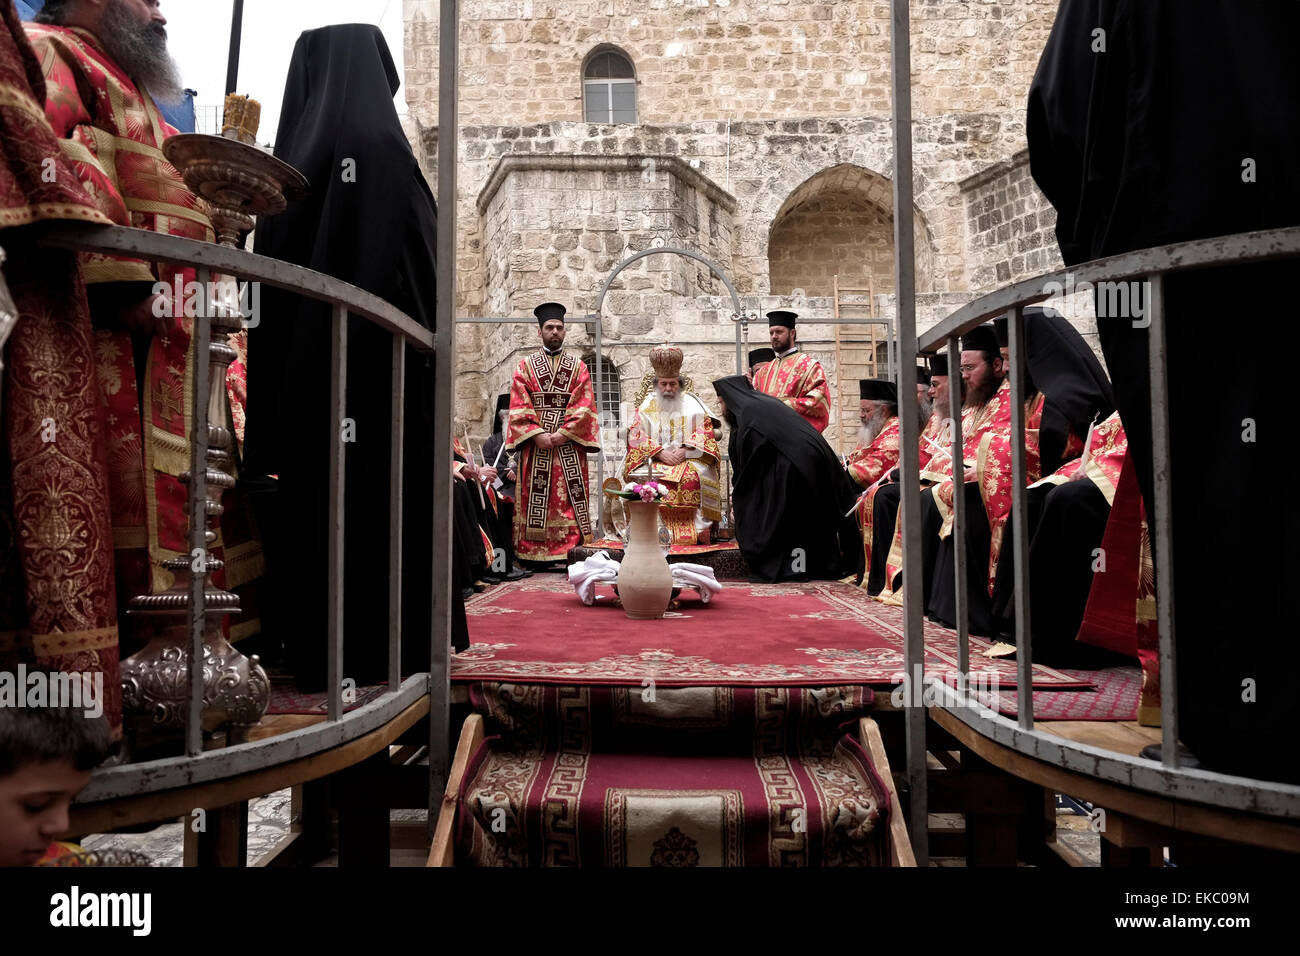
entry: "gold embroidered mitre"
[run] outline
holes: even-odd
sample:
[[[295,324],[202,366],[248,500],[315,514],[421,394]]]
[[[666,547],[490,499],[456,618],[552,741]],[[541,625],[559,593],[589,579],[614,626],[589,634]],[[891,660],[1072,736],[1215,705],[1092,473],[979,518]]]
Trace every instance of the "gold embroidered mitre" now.
[[[650,361],[656,375],[660,379],[678,378],[684,357],[683,351],[679,348],[668,344],[653,348],[650,352]]]

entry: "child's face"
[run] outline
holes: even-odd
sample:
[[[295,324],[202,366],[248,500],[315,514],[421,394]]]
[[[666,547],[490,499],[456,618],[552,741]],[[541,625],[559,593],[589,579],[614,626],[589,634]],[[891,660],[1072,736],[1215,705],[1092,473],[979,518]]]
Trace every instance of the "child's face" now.
[[[45,852],[49,844],[67,831],[69,824],[68,809],[73,798],[90,780],[91,772],[78,770],[69,760],[26,764],[13,773],[0,778],[0,866],[9,867],[35,864]]]

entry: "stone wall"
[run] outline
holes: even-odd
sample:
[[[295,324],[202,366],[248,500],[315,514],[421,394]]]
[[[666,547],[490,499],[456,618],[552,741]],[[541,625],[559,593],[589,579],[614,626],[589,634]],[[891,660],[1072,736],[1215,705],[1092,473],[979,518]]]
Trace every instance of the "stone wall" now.
[[[592,307],[603,267],[655,240],[690,246],[710,240],[698,223],[713,219],[726,234],[707,250],[731,276],[747,310],[759,313],[780,305],[829,317],[829,276],[838,270],[844,285],[871,274],[882,314],[892,315],[893,226],[888,4],[884,0],[462,0],[457,307],[461,315],[527,315],[538,301],[556,299],[584,314]],[[973,251],[987,189],[976,180],[1024,149],[1024,103],[1040,51],[1057,10],[1054,0],[917,0],[912,4],[917,321],[924,327],[975,295],[999,285],[998,263],[1027,265],[1037,248],[1018,249],[1022,235],[1000,237],[996,226]],[[731,307],[706,272],[687,263],[642,261],[614,285],[604,310],[606,344],[634,350],[671,338],[688,344],[702,336],[732,340]],[[501,390],[519,357],[536,344],[535,325],[460,325],[458,336],[458,418],[487,420],[489,397]],[[430,179],[437,163],[437,2],[406,0],[406,94],[419,157]],[[582,122],[581,75],[585,58],[603,44],[627,53],[637,72],[638,124],[596,125]],[[670,157],[685,171],[654,188],[642,179],[647,158]],[[991,197],[1005,216],[1024,198],[1022,230],[1030,213],[1030,197]],[[571,181],[563,161],[604,161],[622,169],[575,168]],[[589,330],[570,326],[569,346],[591,349]],[[735,210],[703,197],[711,190],[732,198]],[[559,164],[546,173],[511,163]],[[796,288],[813,299],[793,301]]]
[[[705,120],[885,116],[890,112],[890,4],[879,0],[462,0],[460,92],[462,124],[512,125],[583,120],[582,69],[589,55],[606,44],[630,58],[636,74],[638,122],[659,125]],[[1019,110],[1056,12],[1056,0],[969,1],[917,0],[911,4],[914,115],[931,118],[952,113]],[[438,8],[437,0],[404,0],[406,98],[422,123],[436,123]]]
[[[877,206],[841,193],[812,200],[782,217],[773,228],[769,246],[770,289],[775,293],[792,295],[799,288],[808,296],[831,296],[837,275],[840,288],[872,288],[877,291],[894,291],[893,219]]]
[[[984,291],[1061,269],[1063,265],[1055,235],[1056,212],[1031,177],[1028,150],[1022,150],[1012,157],[960,182],[966,213],[968,269],[972,288]],[[1101,359],[1094,308],[1090,295],[1075,295],[1043,303],[1058,310],[1073,322]]]
[[[1056,213],[1035,183],[1030,172],[1028,150],[1023,150],[1004,163],[999,163],[963,181],[960,185],[965,203],[970,280],[974,288],[988,289],[1058,268],[1062,265],[1055,237]]]

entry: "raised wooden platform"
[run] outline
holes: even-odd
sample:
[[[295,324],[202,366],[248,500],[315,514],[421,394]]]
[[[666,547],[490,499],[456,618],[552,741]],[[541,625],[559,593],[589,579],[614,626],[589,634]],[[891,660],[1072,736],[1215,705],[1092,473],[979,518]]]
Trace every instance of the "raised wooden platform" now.
[[[338,778],[339,788],[360,826],[340,826],[341,856],[361,856],[367,863],[388,856],[388,804],[378,805],[372,775],[389,764],[389,748],[404,733],[429,718],[430,700],[425,694],[375,730],[331,748],[310,755],[220,779],[129,797],[118,797],[97,802],[74,804],[70,812],[70,831],[74,834],[103,833],[137,825],[182,818],[202,826],[186,825],[186,866],[245,866],[248,800],[287,788],[309,787],[327,778]],[[325,716],[307,715],[269,715],[249,734],[249,742],[274,738],[328,721]],[[269,862],[307,832],[300,827],[270,855]]]
[[[944,750],[949,744],[972,756],[982,768],[1001,772],[1049,794],[1065,794],[1088,803],[1101,812],[1096,817],[1096,830],[1102,837],[1103,865],[1162,865],[1164,847],[1170,850],[1171,862],[1187,865],[1285,859],[1281,854],[1300,854],[1300,821],[1208,806],[1178,797],[1136,789],[1063,768],[1012,749],[985,737],[943,708],[929,709],[931,750]],[[1035,723],[1037,729],[1065,739],[1136,757],[1145,746],[1160,742],[1160,729],[1140,726],[1134,722],[1097,722],[1043,721]]]

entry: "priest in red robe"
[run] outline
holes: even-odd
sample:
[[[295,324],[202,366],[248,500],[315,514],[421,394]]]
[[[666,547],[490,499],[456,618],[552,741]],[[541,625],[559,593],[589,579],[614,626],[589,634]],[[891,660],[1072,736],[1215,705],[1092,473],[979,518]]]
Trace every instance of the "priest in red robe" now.
[[[858,584],[869,578],[874,525],[874,498],[899,463],[901,435],[896,385],[891,380],[860,380],[860,445],[845,459],[846,469],[857,485],[866,489],[858,499],[854,514],[863,540],[862,557],[858,571]]]
[[[819,362],[799,350],[796,330],[797,314],[791,311],[778,310],[767,313],[770,341],[775,357],[754,371],[752,379],[754,390],[776,397],[797,412],[820,432],[824,432],[829,422],[830,410],[830,392],[825,373]]]
[[[861,443],[846,459],[846,467],[851,478],[862,488],[871,488],[899,463],[900,427],[897,387],[891,380],[871,379],[859,381],[860,391]]]
[[[94,349],[100,402],[106,433],[109,503],[119,609],[135,596],[168,589],[175,578],[162,562],[188,554],[188,489],[179,476],[190,469],[192,421],[192,319],[172,290],[195,280],[195,272],[127,257],[86,253],[78,256],[95,336]],[[111,223],[207,242],[215,238],[204,202],[190,190],[162,152],[163,142],[178,132],[164,120],[156,102],[181,95],[176,65],[167,52],[166,20],[156,5],[137,0],[62,0],[46,4],[25,30],[40,67],[45,89],[44,113],[57,142],[60,158],[69,164],[80,186]],[[210,554],[225,566],[212,574],[216,585],[239,593],[245,613],[221,623],[228,639],[238,640],[260,632],[252,591],[263,572],[261,545],[254,537],[241,493],[226,492],[219,541]],[[123,617],[119,623],[129,654],[151,635],[152,624],[142,617]]]
[[[117,732],[121,724],[121,697],[110,494],[106,460],[110,450],[99,400],[95,337],[86,300],[86,289],[74,253],[36,247],[31,225],[47,220],[107,224],[111,221],[80,183],[45,120],[46,85],[40,64],[27,39],[12,3],[0,4],[0,244],[6,256],[0,281],[0,499],[0,670],[13,672],[19,663],[32,670],[89,673],[103,680],[105,718]],[[12,309],[3,301],[6,282],[14,300]]]
[[[520,362],[513,376],[506,447],[521,454],[514,529],[516,556],[522,561],[544,564],[565,561],[569,550],[592,537],[586,462],[586,452],[599,450],[599,427],[597,407],[588,367],[578,358],[563,351],[565,306],[546,302],[535,309],[542,346]]]

